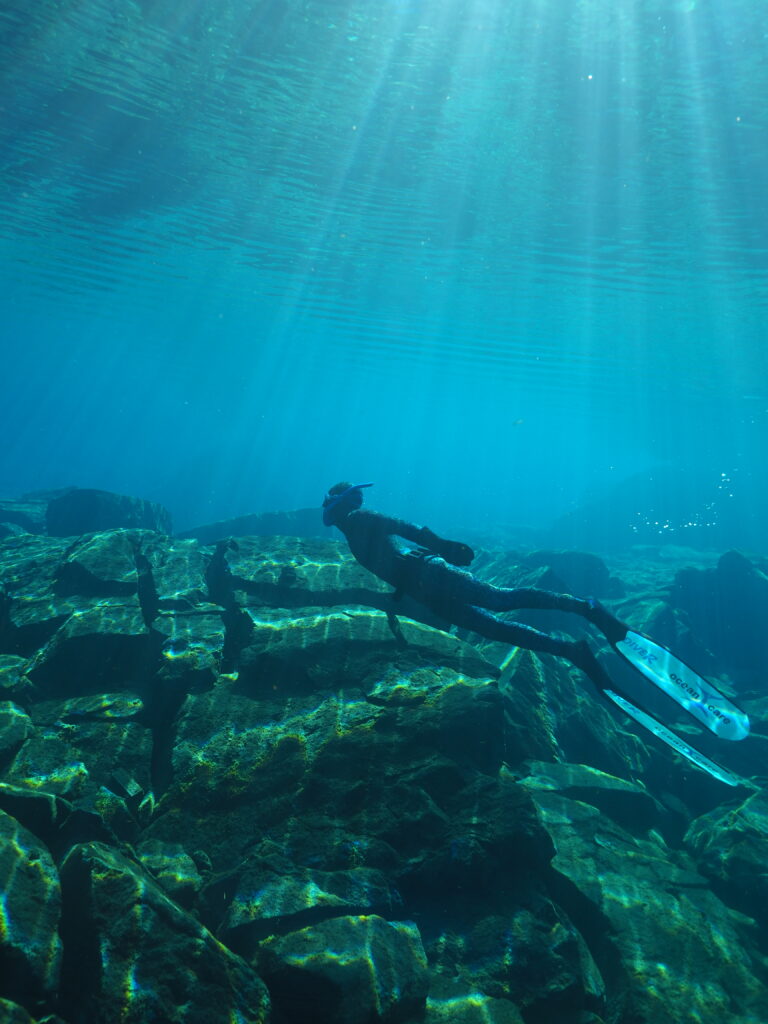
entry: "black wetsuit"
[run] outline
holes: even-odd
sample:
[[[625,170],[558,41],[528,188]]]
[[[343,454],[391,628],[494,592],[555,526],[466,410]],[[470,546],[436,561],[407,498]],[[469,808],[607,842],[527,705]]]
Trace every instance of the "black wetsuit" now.
[[[364,509],[359,509],[338,516],[334,523],[345,535],[352,553],[358,562],[395,588],[395,598],[407,594],[449,622],[493,640],[567,658],[588,674],[599,687],[605,687],[610,681],[585,642],[559,638],[522,624],[503,620],[492,613],[525,608],[557,610],[579,614],[600,627],[609,637],[625,628],[599,604],[567,595],[532,588],[506,589],[480,581],[470,573],[449,563],[445,557],[461,561],[462,551],[469,553],[466,561],[471,560],[472,550],[456,542],[443,540],[427,528]],[[398,538],[420,546],[410,551]]]

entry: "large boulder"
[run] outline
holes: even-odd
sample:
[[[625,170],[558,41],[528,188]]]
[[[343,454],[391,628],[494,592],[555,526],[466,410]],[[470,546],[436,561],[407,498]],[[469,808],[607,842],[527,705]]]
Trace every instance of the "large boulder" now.
[[[75,488],[49,501],[46,512],[46,524],[48,536],[69,537],[88,533],[119,529],[145,529],[167,534],[171,532],[171,514],[160,505],[147,500],[95,489]]]
[[[619,596],[624,592],[621,582],[611,575],[605,561],[591,552],[539,550],[525,554],[522,559],[522,565],[532,568],[548,567],[564,582],[566,591],[578,596],[611,597]]]
[[[763,631],[768,620],[768,562],[750,559],[735,550],[721,555],[716,568],[701,570],[691,567],[677,573],[670,598],[687,616],[694,630],[706,640],[709,649],[721,665],[746,689],[762,694],[765,681],[765,648],[763,642]]]
[[[76,603],[66,596],[59,593],[57,587],[57,573],[66,555],[68,545],[65,540],[31,535],[8,538],[0,546],[0,652],[27,658],[37,653],[77,608]]]
[[[519,907],[510,913],[490,914],[473,924],[466,938],[464,957],[456,966],[460,977],[475,984],[484,995],[510,1000],[531,1019],[567,1020],[576,1013],[604,1009],[605,984],[584,939],[565,912],[547,899],[540,898],[530,907]]]
[[[764,868],[768,860],[768,797],[761,791],[754,794],[738,807],[720,807],[701,816],[692,823],[686,835],[686,842],[695,854],[700,869],[711,881],[717,892],[732,905],[755,918],[764,930],[768,930],[768,877]]]
[[[418,930],[413,923],[388,921],[374,915],[340,917],[285,935],[264,940],[258,955],[259,969],[270,990],[274,1008],[273,1024],[294,1024],[299,1021],[321,1021],[326,1024],[406,1024],[423,1013],[429,985],[426,959]]]
[[[393,914],[400,897],[389,883],[384,871],[363,867],[351,867],[344,870],[324,871],[312,868],[297,869],[273,852],[272,857],[258,860],[238,874],[234,893],[225,918],[217,933],[230,948],[247,956],[254,954],[258,941],[272,934],[295,930],[303,924],[343,915],[366,913]]]
[[[636,1024],[688,1024],[692,1019],[704,1024],[740,1024],[768,1018],[768,977],[764,966],[748,952],[744,942],[743,920],[709,891],[705,880],[688,857],[665,846],[658,835],[633,836],[588,804],[544,788],[530,794],[556,849],[552,890],[579,929],[605,979],[609,1003],[623,1006],[624,1018]]]
[[[321,511],[317,508],[246,515],[190,529],[179,534],[180,538],[197,540],[202,544],[210,545],[229,538],[237,538],[255,536],[277,537],[282,536],[308,538],[329,539],[331,534],[329,528],[323,525]]]

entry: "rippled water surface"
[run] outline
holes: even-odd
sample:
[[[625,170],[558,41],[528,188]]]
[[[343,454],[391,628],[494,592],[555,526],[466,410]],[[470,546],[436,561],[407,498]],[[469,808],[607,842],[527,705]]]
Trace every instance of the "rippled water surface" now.
[[[751,0],[308,0],[195,2],[84,0],[7,0],[1,11],[0,230],[8,356],[3,425],[15,438],[0,484],[6,490],[76,482],[149,492],[197,519],[255,508],[309,504],[338,476],[377,477],[395,500],[418,503],[425,490],[474,516],[472,501],[504,496],[504,518],[537,518],[580,499],[583,488],[670,459],[744,477],[755,473],[768,422],[768,359],[765,345],[768,147],[768,11]]]

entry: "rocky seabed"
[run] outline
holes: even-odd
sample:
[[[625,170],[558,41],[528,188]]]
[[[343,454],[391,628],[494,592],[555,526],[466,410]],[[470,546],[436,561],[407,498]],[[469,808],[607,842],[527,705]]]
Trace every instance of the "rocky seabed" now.
[[[519,651],[500,673],[503,649],[441,631],[416,607],[394,619],[390,591],[354,562],[337,542],[295,537],[241,537],[210,544],[130,527],[59,537],[13,529],[0,544],[0,877],[0,1021],[55,1024],[305,1024],[764,1024],[768,1019],[768,805],[760,785],[765,757],[760,646],[743,622],[768,602],[765,564],[733,552],[700,565],[663,563],[639,551],[609,571],[593,556],[559,552],[526,558],[483,551],[477,563],[485,577],[574,590],[574,578],[589,572],[622,617],[677,648],[720,680],[753,716],[753,734],[747,741],[701,748],[728,761],[750,784],[733,790],[697,771],[612,711],[565,663]],[[749,605],[733,608],[733,630],[714,625],[714,609],[749,592]],[[532,622],[575,631],[584,623],[563,617]]]

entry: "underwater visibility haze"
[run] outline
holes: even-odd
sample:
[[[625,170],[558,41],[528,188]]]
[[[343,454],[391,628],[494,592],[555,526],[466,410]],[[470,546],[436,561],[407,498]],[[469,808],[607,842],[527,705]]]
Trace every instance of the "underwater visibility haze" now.
[[[629,514],[678,532],[677,543],[706,544],[704,524],[726,511],[733,545],[746,521],[757,545],[754,509],[767,507],[762,463],[768,420],[768,370],[765,344],[767,216],[766,11],[750,0],[629,0],[556,3],[552,0],[259,0],[24,3],[7,0],[0,13],[2,92],[0,192],[4,357],[0,494],[75,485],[135,493],[167,504],[179,529],[241,513],[313,506],[337,478],[374,479],[388,508],[454,526],[542,525],[639,474],[666,473],[655,494],[635,488]]]
[[[0,1024],[622,1024],[764,1024],[768,1019],[768,678],[764,639],[768,610],[768,7],[763,0],[1,0],[0,30]]]

